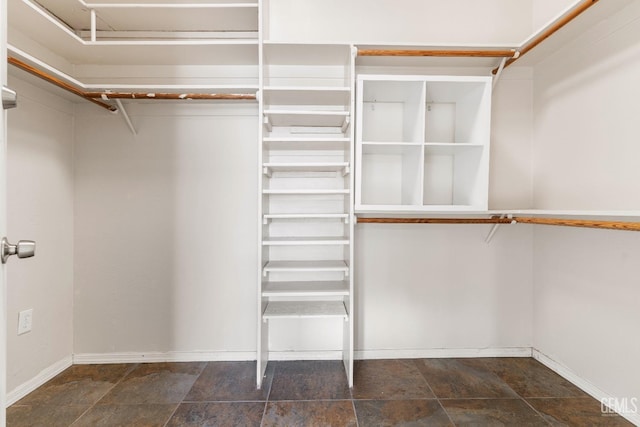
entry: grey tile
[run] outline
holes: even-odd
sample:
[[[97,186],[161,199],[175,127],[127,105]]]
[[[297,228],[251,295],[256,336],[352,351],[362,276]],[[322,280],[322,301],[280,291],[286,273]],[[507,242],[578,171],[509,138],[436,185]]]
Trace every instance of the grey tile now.
[[[169,427],[183,427],[187,426],[200,427],[227,426],[259,427],[261,422],[265,407],[266,402],[198,402],[196,403],[184,403],[179,406],[167,425]]]
[[[526,400],[543,416],[543,418],[553,426],[577,426],[575,427],[588,426],[597,427],[601,426],[624,427],[634,425],[622,417],[603,410],[599,401],[588,397],[586,398],[531,398]]]
[[[120,364],[107,364],[103,365],[74,365],[52,379],[18,402],[18,404],[41,405],[90,405],[96,402],[129,372],[133,369],[136,365]]]
[[[7,409],[7,427],[65,427],[70,425],[91,407],[88,405],[75,405],[63,406],[39,405],[35,406],[31,405],[13,405]]]
[[[532,358],[486,358],[484,359],[477,359],[479,363],[483,363],[486,368],[494,372],[517,393],[523,397],[588,397],[588,395],[577,387],[537,361]]]
[[[130,426],[161,427],[165,425],[177,407],[177,404],[154,404],[132,405],[105,405],[97,404],[75,422],[71,425],[74,427],[99,427]]]
[[[440,400],[442,405],[456,426],[516,426],[521,427],[548,426],[548,423],[540,416],[525,402],[521,399],[456,399],[448,400]]]
[[[337,400],[335,401],[292,401],[268,402],[261,427],[280,426],[327,426],[356,427],[357,423],[351,400]]]
[[[422,359],[416,361],[418,368],[435,394],[439,398],[515,398],[519,397],[500,377],[490,370],[478,359]]]
[[[367,427],[416,426],[454,426],[446,413],[437,400],[432,399],[428,400],[424,399],[422,400],[358,400],[354,402],[359,427]]]
[[[184,401],[266,401],[268,395],[273,368],[268,365],[267,379],[263,383],[262,389],[256,389],[256,362],[209,362],[187,395]]]
[[[342,361],[288,361],[286,362],[275,362],[274,374],[269,400],[331,400],[350,399],[351,397],[344,368]]]
[[[360,360],[354,362],[354,386],[352,392],[354,399],[422,399],[435,397],[413,360]]]
[[[137,404],[160,403],[180,403],[191,388],[206,365],[206,362],[190,362],[188,363],[152,363],[139,365],[98,402],[102,404]]]

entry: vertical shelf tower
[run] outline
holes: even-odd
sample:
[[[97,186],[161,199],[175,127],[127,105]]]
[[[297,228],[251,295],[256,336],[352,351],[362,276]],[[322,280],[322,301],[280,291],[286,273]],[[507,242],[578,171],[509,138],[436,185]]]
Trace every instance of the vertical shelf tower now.
[[[259,156],[260,228],[259,256],[261,260],[259,275],[257,386],[260,387],[269,359],[274,357],[274,351],[287,352],[287,357],[309,358],[309,354],[324,357],[342,354],[349,385],[353,384],[353,238],[354,226],[352,177],[354,128],[351,124],[355,102],[354,87],[355,50],[349,45],[272,43],[264,42],[261,47],[260,112],[261,119]],[[277,340],[291,333],[307,337],[312,348],[279,348]],[[316,343],[324,348],[313,348]]]

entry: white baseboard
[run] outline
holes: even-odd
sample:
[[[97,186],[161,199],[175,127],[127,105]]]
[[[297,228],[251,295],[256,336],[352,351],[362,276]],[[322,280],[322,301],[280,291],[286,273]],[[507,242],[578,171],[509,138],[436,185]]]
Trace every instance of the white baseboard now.
[[[256,360],[256,352],[233,352],[229,351],[213,352],[203,352],[195,351],[193,352],[133,352],[111,353],[95,353],[75,354],[73,357],[73,364],[99,364],[122,363],[147,363],[170,362],[218,361],[245,361]]]
[[[463,358],[486,357],[532,357],[532,347],[513,347],[511,348],[498,348],[468,349],[464,348],[458,349],[405,349],[359,350],[354,352],[354,358],[358,360],[365,359],[399,359],[422,358]]]
[[[615,400],[615,397],[603,391],[586,380],[582,378],[565,366],[546,355],[535,349],[533,349],[532,357],[541,363],[584,391],[600,402],[605,401]],[[640,426],[640,413],[621,413],[620,415],[637,426]]]
[[[269,351],[269,361],[282,361],[305,360],[342,360],[342,350],[334,350],[332,351]]]
[[[15,403],[54,377],[69,367],[73,364],[73,360],[72,356],[68,356],[53,364],[43,370],[33,378],[20,385],[13,390],[7,393],[6,400],[6,406],[8,407]]]

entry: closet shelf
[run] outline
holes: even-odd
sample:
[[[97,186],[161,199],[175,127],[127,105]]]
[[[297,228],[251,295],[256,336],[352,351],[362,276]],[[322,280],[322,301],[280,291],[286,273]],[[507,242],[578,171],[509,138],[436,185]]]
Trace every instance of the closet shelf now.
[[[263,222],[266,224],[270,220],[343,220],[346,224],[348,221],[349,215],[345,213],[333,214],[303,214],[298,213],[296,214],[267,214],[263,215]]]
[[[346,320],[348,317],[346,309],[342,301],[306,301],[302,302],[292,301],[270,301],[267,306],[263,314],[263,320],[291,318],[341,318]]]
[[[330,245],[349,245],[349,239],[345,237],[336,237],[332,236],[330,237],[271,237],[263,240],[262,244],[265,246],[307,246]]]
[[[349,268],[345,261],[341,260],[335,261],[269,261],[263,268],[263,272],[266,276],[266,273],[283,272],[342,272],[348,275]]]
[[[267,120],[267,126],[297,126],[320,127],[343,127],[347,123],[350,114],[348,111],[328,110],[291,110],[270,109],[264,110],[265,120]]]
[[[342,137],[342,133],[336,135],[336,137],[311,137],[307,136],[291,137],[271,137],[263,138],[263,141],[267,149],[278,150],[344,150],[345,148],[350,142],[349,138]]]
[[[310,162],[308,163],[263,163],[263,171],[266,176],[271,176],[272,172],[341,172],[343,176],[349,173],[349,162],[328,162],[324,163],[316,162]]]
[[[350,193],[350,189],[265,189],[262,194],[269,195],[346,195]]]
[[[482,149],[484,146],[483,144],[475,143],[425,143],[424,145],[426,154],[447,155],[452,155],[460,152],[466,150]]]
[[[263,282],[262,297],[322,297],[345,296],[349,295],[349,281],[279,281],[277,282]]]
[[[264,89],[264,101],[265,105],[298,105],[302,106],[317,105],[349,106],[350,102],[351,92],[349,87],[315,86],[266,86]]]
[[[363,154],[404,154],[410,152],[413,150],[418,150],[425,144],[418,142],[400,142],[396,143],[388,142],[363,142],[361,146]]]

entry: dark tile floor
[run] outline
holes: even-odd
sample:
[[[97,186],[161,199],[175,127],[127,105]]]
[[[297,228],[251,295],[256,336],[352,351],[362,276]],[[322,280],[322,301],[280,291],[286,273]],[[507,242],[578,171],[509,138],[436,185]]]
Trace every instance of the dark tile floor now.
[[[211,362],[96,365],[74,365],[8,409],[8,426],[310,426],[623,426],[632,426],[621,417],[601,414],[600,403],[531,358],[369,360],[356,362],[354,374],[355,386],[349,390],[341,361],[270,362],[262,391],[255,388],[255,362]]]

